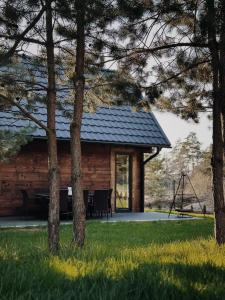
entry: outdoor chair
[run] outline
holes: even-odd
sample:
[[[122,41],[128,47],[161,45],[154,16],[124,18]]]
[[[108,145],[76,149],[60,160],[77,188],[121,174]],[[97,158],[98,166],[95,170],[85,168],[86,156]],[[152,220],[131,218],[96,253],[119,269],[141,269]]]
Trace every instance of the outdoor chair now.
[[[30,200],[28,194],[26,190],[21,190],[22,196],[22,207],[20,208],[21,210],[21,214],[26,215],[24,216],[28,216],[28,207]]]
[[[89,190],[83,190],[83,197],[85,206],[86,216],[87,219],[88,215],[92,216],[91,215],[91,209],[89,203]]]
[[[88,203],[89,191],[88,190],[83,190],[83,196],[85,207],[86,211],[88,207]]]
[[[108,192],[108,209],[111,216],[112,218],[112,210],[111,201],[112,189],[109,189]]]
[[[37,205],[35,201],[35,197],[30,195],[27,190],[22,189],[21,191],[22,197],[22,205],[19,212],[21,215],[28,216],[30,215],[34,216],[38,215],[40,210],[40,206]]]
[[[39,208],[38,212],[38,216],[43,219],[47,219],[48,218],[49,204],[50,199],[49,196],[49,188],[45,187],[43,188],[36,188],[33,190],[34,192],[35,201]]]
[[[66,189],[61,189],[60,192],[60,215],[63,219],[64,217],[68,218],[72,216],[72,209],[70,209],[69,204],[68,190]]]
[[[86,218],[88,217],[92,217],[93,211],[93,199],[94,191],[87,190],[83,190],[83,195],[85,207],[86,213]]]
[[[112,216],[112,214],[110,196],[112,192],[111,190],[107,189],[104,190],[95,190],[93,197],[93,210],[96,214],[98,216],[102,217],[104,213],[105,214],[106,214],[108,220],[108,215],[110,212]]]
[[[48,194],[49,192],[49,188],[45,187],[43,188],[36,188],[33,190],[35,194]]]

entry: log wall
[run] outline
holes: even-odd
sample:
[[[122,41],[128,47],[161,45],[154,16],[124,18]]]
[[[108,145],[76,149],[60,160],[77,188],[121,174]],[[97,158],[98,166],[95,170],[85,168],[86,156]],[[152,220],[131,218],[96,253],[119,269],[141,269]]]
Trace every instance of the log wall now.
[[[17,213],[22,204],[22,200],[21,189],[31,190],[35,188],[44,188],[48,186],[48,177],[47,144],[45,140],[35,140],[25,146],[18,155],[7,163],[0,163],[0,216],[13,215]],[[83,188],[91,190],[108,188],[112,187],[114,190],[115,184],[115,157],[116,153],[130,153],[132,157],[132,211],[140,211],[140,187],[140,171],[141,153],[144,151],[137,148],[113,146],[106,144],[82,143],[82,159],[83,181]],[[62,141],[58,143],[58,152],[61,176],[61,187],[65,187],[70,186],[70,147],[69,142]],[[115,193],[113,192],[112,200],[113,208],[115,208]]]

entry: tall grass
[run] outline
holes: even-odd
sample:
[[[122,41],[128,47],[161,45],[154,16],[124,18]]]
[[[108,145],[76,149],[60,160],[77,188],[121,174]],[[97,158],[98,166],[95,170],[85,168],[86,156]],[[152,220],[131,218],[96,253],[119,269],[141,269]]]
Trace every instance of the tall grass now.
[[[225,299],[225,247],[218,247],[212,238],[213,230],[213,219],[187,221],[136,223],[111,223],[87,222],[87,238],[84,250],[76,249],[71,246],[71,226],[62,226],[61,233],[61,250],[58,256],[49,256],[47,249],[47,234],[45,229],[0,230],[0,299],[100,299],[208,299]]]

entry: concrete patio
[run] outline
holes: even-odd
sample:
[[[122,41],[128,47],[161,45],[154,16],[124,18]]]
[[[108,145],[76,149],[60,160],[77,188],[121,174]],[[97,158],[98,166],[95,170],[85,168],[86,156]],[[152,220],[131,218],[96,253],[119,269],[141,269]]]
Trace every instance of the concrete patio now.
[[[169,218],[167,213],[152,212],[138,213],[134,213],[124,212],[122,213],[114,213],[112,217],[107,218],[106,217],[99,219],[93,219],[103,222],[140,222],[163,221],[173,221],[182,220],[180,221],[199,219],[199,218],[187,216],[182,217],[175,215],[170,215],[170,217]],[[17,228],[32,227],[47,226],[47,221],[45,220],[36,220],[31,218],[13,217],[1,217],[0,220],[0,228]],[[65,220],[61,221],[62,226],[63,225],[67,225],[72,224],[72,220],[66,221]]]
[[[124,222],[128,222],[132,221],[137,222],[148,222],[155,221],[182,220],[189,220],[198,219],[200,218],[188,216],[186,215],[182,217],[174,214],[171,214],[169,218],[168,213],[150,212],[139,213],[131,212],[123,213],[115,213],[112,218],[110,216],[107,221],[107,218],[102,219],[104,220],[102,221],[115,222],[120,222],[120,221]]]

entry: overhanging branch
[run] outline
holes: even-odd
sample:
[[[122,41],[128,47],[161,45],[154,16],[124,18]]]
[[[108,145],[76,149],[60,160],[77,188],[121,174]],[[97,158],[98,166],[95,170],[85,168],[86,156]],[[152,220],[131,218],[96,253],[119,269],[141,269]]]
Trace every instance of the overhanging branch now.
[[[39,12],[33,20],[19,36],[18,34],[18,37],[14,43],[14,44],[10,49],[3,57],[3,59],[6,59],[11,57],[14,53],[17,47],[21,41],[26,35],[36,24],[39,21],[43,14],[46,9],[46,6],[43,6]]]
[[[205,60],[200,62],[199,62],[191,65],[187,68],[169,77],[164,80],[161,81],[157,83],[155,83],[151,86],[156,86],[166,83],[171,80],[176,78],[192,69],[198,67],[200,65],[211,62],[211,60]],[[147,89],[150,87],[148,86],[149,87],[144,87],[142,86],[143,89]]]
[[[49,128],[45,125],[39,120],[35,117],[28,111],[20,105],[17,101],[13,100],[9,101],[14,105],[20,110],[24,117],[25,117],[31,120],[47,132],[49,131]]]

